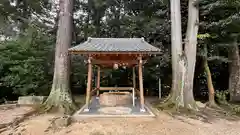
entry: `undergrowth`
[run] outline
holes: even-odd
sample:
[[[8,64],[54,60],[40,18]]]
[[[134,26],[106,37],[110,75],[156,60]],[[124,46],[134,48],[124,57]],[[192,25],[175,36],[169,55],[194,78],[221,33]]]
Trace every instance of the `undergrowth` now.
[[[227,95],[229,95],[229,91],[228,90],[226,91],[216,91],[217,102],[222,108],[228,110],[229,112],[229,110],[233,113],[237,115],[240,115],[240,103],[231,103],[227,101]]]

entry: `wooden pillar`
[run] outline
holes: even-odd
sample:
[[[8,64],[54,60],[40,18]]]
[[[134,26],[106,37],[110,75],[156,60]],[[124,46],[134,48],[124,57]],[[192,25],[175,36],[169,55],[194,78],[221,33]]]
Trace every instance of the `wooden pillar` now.
[[[99,93],[100,85],[100,67],[98,67],[97,74],[97,97],[99,97]]]
[[[133,87],[135,90],[136,86],[136,80],[135,67],[133,67],[133,72],[132,70],[133,73],[133,77],[132,75],[133,79],[132,77],[133,83]]]
[[[134,96],[133,94],[134,98],[133,100],[135,100],[136,94],[136,78],[135,67],[133,67],[133,72],[132,70],[133,74],[133,77],[132,75],[133,78],[132,77],[133,82],[133,89],[134,87],[133,92]]]
[[[143,64],[142,61],[142,57],[139,57],[139,65],[138,69],[139,73],[139,82],[140,96],[140,102],[141,106],[140,110],[141,112],[145,112],[144,101],[144,96],[143,81],[143,72],[142,68]]]
[[[85,111],[89,111],[90,96],[91,89],[92,75],[92,68],[91,57],[89,57],[88,60],[88,77],[87,82],[86,97],[86,107],[88,107],[83,110]]]

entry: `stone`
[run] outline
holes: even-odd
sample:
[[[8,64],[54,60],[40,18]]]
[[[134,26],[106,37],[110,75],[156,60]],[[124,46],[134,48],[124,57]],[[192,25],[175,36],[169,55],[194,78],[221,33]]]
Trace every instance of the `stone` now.
[[[107,106],[119,106],[128,105],[132,104],[132,97],[130,93],[113,93],[109,92],[111,93],[104,93],[100,95],[99,101],[100,105]]]
[[[20,105],[37,105],[43,103],[46,99],[48,97],[44,96],[21,96],[18,98],[18,102],[16,102]]]
[[[118,106],[120,107],[103,107],[97,110],[101,113],[108,114],[118,115],[129,114],[132,112],[132,109],[128,107],[122,107]]]

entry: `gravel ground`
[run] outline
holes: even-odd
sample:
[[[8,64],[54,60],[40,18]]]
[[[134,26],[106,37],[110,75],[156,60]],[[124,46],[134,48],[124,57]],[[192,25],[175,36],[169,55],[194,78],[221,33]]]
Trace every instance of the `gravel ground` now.
[[[10,134],[15,135],[19,135],[19,133],[22,135],[240,135],[240,121],[230,121],[223,119],[215,119],[210,122],[212,123],[205,123],[201,121],[188,118],[182,116],[178,116],[178,118],[174,118],[167,114],[160,111],[158,118],[95,118],[85,119],[80,122],[71,124],[71,125],[65,128],[56,129],[49,129],[52,119],[58,116],[47,114],[33,117],[23,122],[16,128],[9,129],[0,135],[8,135]]]

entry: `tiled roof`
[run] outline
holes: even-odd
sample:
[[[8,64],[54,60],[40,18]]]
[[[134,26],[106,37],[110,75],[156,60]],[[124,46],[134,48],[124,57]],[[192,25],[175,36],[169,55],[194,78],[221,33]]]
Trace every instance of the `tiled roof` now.
[[[161,50],[158,48],[153,46],[148,43],[142,38],[88,38],[88,40],[80,44],[69,49],[70,52],[151,52],[159,53]]]

